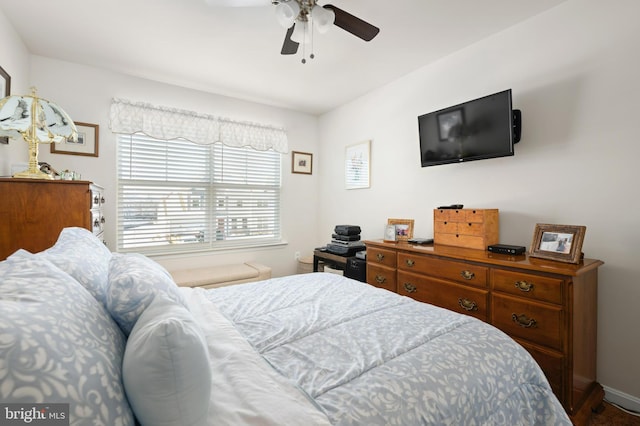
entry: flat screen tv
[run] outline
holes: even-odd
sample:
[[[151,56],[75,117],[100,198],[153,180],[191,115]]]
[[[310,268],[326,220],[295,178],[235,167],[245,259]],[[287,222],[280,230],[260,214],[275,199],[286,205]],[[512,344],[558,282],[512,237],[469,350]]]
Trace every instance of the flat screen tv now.
[[[419,128],[421,163],[422,167],[484,159],[508,156],[514,155],[514,145],[519,139],[519,129],[520,111],[512,111],[511,89],[419,116],[418,120]]]

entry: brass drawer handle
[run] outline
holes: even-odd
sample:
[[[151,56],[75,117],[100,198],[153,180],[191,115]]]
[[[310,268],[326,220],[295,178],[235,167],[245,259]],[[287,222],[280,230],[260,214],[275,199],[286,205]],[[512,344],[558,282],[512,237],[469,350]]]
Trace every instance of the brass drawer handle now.
[[[375,280],[378,284],[382,284],[387,281],[385,276],[377,275],[375,276]]]
[[[405,290],[409,293],[413,293],[417,292],[417,287],[414,285],[410,283],[404,283],[403,286]]]
[[[536,320],[532,318],[528,318],[525,314],[518,315],[514,313],[512,315],[512,321],[524,328],[535,328],[537,323]]]
[[[461,270],[461,276],[466,280],[470,280],[474,278],[475,276],[476,275],[472,272],[467,270],[463,270],[462,272]]]
[[[415,263],[415,261],[411,259],[406,259],[406,265],[410,267],[413,267]]]
[[[523,280],[521,281],[516,281],[515,283],[515,287],[520,290],[524,292],[529,292],[533,290],[534,286],[534,284]]]
[[[382,260],[383,262],[384,256],[385,258],[384,254],[380,253],[379,252],[376,256],[377,260],[381,262]]]
[[[478,306],[476,302],[470,300],[465,298],[459,298],[458,302],[461,308],[467,311],[476,311],[478,310]]]

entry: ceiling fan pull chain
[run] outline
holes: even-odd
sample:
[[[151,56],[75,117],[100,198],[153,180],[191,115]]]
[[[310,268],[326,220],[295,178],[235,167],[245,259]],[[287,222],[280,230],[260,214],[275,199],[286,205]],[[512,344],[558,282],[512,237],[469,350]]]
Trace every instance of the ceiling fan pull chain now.
[[[309,19],[311,20],[307,23],[310,27],[310,35],[311,39],[310,42],[311,52],[309,57],[311,58],[309,59],[314,59],[315,55],[314,54],[314,36],[313,19]]]

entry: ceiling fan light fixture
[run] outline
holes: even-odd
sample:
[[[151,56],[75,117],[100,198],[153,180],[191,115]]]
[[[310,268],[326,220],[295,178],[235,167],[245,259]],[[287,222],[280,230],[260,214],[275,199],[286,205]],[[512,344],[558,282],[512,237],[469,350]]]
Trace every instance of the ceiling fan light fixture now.
[[[294,28],[293,32],[290,37],[292,41],[301,44],[308,44],[311,42],[310,31],[310,27],[307,21],[297,21]]]
[[[276,18],[279,24],[284,28],[289,28],[293,25],[300,13],[300,6],[296,1],[292,0],[285,2],[281,2],[276,6],[275,10]]]
[[[335,14],[333,10],[323,8],[322,6],[316,4],[311,11],[311,16],[315,27],[320,34],[324,34],[333,26],[335,19]]]

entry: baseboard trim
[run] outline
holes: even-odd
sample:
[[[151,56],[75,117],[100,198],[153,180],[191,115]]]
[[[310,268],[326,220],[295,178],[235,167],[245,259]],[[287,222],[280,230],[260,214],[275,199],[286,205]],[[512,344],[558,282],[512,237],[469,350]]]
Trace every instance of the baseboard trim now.
[[[605,399],[610,402],[617,404],[626,409],[635,411],[640,413],[640,398],[635,397],[633,396],[617,390],[606,386],[603,386],[605,393]]]

